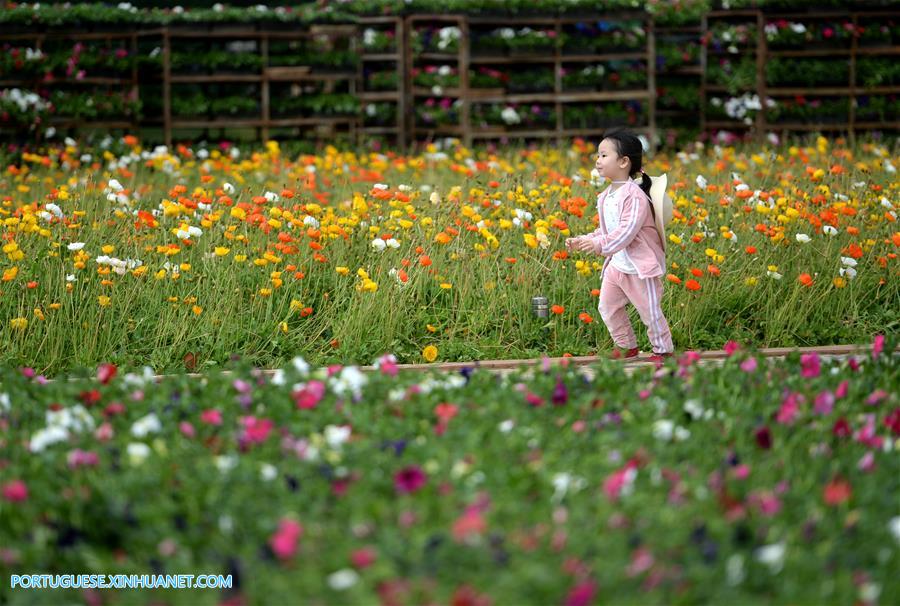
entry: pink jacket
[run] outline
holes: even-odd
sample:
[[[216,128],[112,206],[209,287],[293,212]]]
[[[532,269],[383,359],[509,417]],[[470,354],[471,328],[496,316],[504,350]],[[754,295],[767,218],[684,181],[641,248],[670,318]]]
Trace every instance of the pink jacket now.
[[[618,227],[611,232],[607,230],[603,216],[603,205],[609,191],[608,189],[598,195],[597,209],[599,216],[599,226],[594,232],[580,237],[588,239],[592,243],[594,252],[605,257],[601,273],[601,278],[613,254],[624,249],[635,266],[641,279],[664,275],[666,266],[665,253],[659,234],[655,226],[649,199],[637,183],[630,181],[622,185],[618,197],[620,204],[620,222]]]

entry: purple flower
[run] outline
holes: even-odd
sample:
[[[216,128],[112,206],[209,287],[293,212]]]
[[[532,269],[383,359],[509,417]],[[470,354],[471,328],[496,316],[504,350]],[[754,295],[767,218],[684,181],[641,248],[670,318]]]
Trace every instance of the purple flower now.
[[[563,381],[559,379],[554,387],[551,399],[552,403],[557,406],[566,404],[568,400],[568,391]]]
[[[835,396],[830,391],[826,390],[817,395],[814,402],[814,409],[815,413],[824,415],[831,414],[835,400]]]
[[[417,491],[423,487],[427,480],[427,476],[419,466],[413,465],[402,469],[395,474],[394,479],[394,486],[398,493],[412,493]]]

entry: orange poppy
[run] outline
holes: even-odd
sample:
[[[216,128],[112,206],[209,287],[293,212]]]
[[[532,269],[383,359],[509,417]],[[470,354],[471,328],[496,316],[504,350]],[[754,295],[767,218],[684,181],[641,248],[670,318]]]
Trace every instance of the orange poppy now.
[[[689,279],[685,284],[685,287],[689,290],[693,291],[697,291],[701,289],[701,286],[699,282],[693,279]]]
[[[552,312],[553,313],[557,315],[564,313],[565,309],[562,305],[555,304],[550,308]]]
[[[807,273],[803,273],[798,278],[800,283],[807,287],[811,286],[814,282],[812,276]]]

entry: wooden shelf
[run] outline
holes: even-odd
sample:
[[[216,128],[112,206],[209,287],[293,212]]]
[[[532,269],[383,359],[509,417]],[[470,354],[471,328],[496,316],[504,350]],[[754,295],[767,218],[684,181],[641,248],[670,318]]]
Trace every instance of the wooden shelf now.
[[[400,129],[397,127],[372,126],[368,126],[362,125],[362,130],[368,134],[398,134]]]
[[[231,74],[209,75],[174,75],[170,76],[171,83],[196,83],[235,82],[260,82],[264,77],[259,74]]]
[[[132,121],[105,121],[101,120],[95,121],[84,121],[62,118],[51,118],[48,123],[55,127],[59,127],[64,128],[68,127],[89,128],[132,128],[136,124]]]
[[[859,128],[868,130],[871,129],[900,130],[900,121],[896,121],[892,122],[854,122],[854,128]]]
[[[440,87],[442,92],[436,95],[431,89],[417,87],[412,88],[412,95],[416,97],[462,97],[462,90],[458,88],[446,88]]]
[[[364,54],[359,57],[363,61],[398,61],[402,59],[401,53],[374,53],[372,54]]]
[[[414,59],[428,60],[433,61],[456,61],[460,58],[457,54],[437,53],[425,52],[418,55],[414,56]]]
[[[247,119],[223,119],[205,120],[183,119],[173,119],[171,123],[173,128],[218,128],[241,127],[279,127],[302,126],[324,124],[351,123],[358,120],[357,116],[336,117],[296,118],[286,118],[265,120],[261,118]]]
[[[837,130],[850,130],[850,123],[819,124],[793,123],[786,123],[782,124],[776,123],[766,123],[764,127],[768,130],[783,130],[806,131]]]
[[[37,83],[43,86],[74,85],[80,84],[103,85],[134,85],[135,83],[131,78],[87,77],[80,79],[56,79],[49,81],[45,81],[40,77],[30,79],[6,80],[0,80],[0,86],[12,86],[31,85]]]
[[[842,56],[850,56],[853,50],[849,49],[809,49],[783,50],[771,49],[767,51],[767,57],[819,57]]]
[[[741,122],[719,121],[707,121],[706,124],[706,128],[723,129],[746,129],[753,128],[755,124],[746,124]]]
[[[815,96],[855,96],[861,94],[885,94],[900,93],[900,86],[889,86],[885,87],[880,87],[864,88],[860,87],[852,88],[839,87],[817,88],[766,88],[765,93],[769,96],[802,96],[806,97]]]
[[[553,93],[514,94],[495,96],[483,96],[473,100],[479,102],[498,102],[519,103],[542,102],[559,102],[563,103],[593,101],[626,101],[636,99],[650,99],[650,92],[644,88],[639,90],[631,90],[611,92]]]
[[[546,53],[539,55],[517,56],[495,56],[479,55],[470,57],[469,63],[473,65],[484,64],[505,64],[553,63],[580,62],[596,62],[622,60],[647,60],[647,51],[611,54],[569,55],[562,55],[556,56],[551,50]]]
[[[358,94],[361,100],[368,101],[398,101],[400,98],[400,91],[363,91]]]

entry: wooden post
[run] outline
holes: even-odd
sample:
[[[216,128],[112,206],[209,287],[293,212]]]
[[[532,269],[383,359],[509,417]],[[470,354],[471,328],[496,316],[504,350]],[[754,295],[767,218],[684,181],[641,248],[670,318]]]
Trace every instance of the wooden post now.
[[[262,58],[261,100],[261,107],[262,125],[261,129],[263,142],[268,142],[270,135],[270,124],[271,120],[270,103],[270,83],[268,74],[269,52],[269,39],[268,32],[263,32],[260,41],[260,51]]]
[[[458,24],[460,31],[460,38],[458,50],[458,66],[461,107],[460,119],[463,142],[466,147],[471,147],[472,143],[471,108],[471,97],[469,85],[470,43],[470,33],[468,16],[464,15],[459,17]]]

